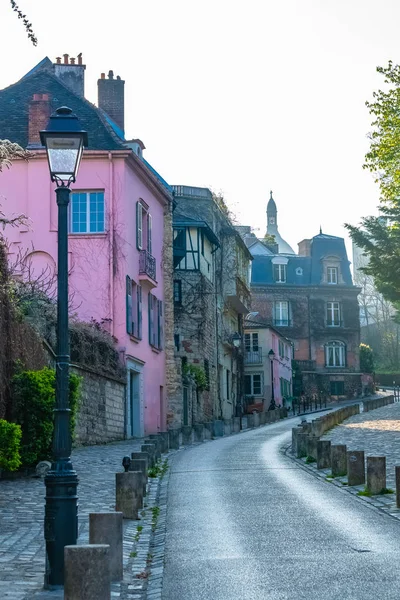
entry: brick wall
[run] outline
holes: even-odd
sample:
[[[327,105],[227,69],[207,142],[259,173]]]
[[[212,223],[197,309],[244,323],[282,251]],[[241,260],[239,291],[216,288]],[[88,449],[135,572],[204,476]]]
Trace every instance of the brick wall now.
[[[123,381],[107,378],[86,369],[73,365],[70,371],[82,377],[81,390],[75,434],[75,445],[89,445],[100,444],[125,439],[125,402],[126,386]]]

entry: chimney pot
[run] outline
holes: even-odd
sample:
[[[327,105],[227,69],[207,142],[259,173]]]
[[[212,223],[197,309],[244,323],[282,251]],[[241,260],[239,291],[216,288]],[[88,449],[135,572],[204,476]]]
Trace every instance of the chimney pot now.
[[[117,80],[121,80],[121,78],[118,74],[117,79]]]
[[[101,73],[101,79],[105,79],[106,77],[105,78],[105,73]]]
[[[76,63],[76,58],[72,57],[69,60],[69,54],[63,54],[63,62],[61,62],[61,58],[58,57],[56,62],[53,66],[55,76],[75,94],[80,97],[84,97],[84,89],[85,65]],[[74,66],[74,69],[70,69],[69,66]]]
[[[61,57],[57,57],[56,60],[57,64],[61,64]]]
[[[78,54],[78,64],[81,65],[82,65],[82,53]]]
[[[73,65],[75,64],[75,58],[71,57],[70,60],[70,64]]]
[[[114,75],[113,71],[111,69],[108,74],[108,78],[111,79],[113,79]]]
[[[69,64],[69,55],[67,54],[65,54],[63,55],[64,59],[64,64]]]

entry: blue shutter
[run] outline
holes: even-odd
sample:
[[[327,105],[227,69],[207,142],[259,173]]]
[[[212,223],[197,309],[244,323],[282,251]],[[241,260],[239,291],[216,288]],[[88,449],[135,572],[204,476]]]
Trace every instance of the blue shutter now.
[[[131,334],[133,333],[132,328],[132,286],[130,277],[126,275],[126,327],[127,333]]]
[[[164,329],[163,308],[163,303],[160,299],[158,302],[158,329],[159,327],[158,336],[158,347],[160,350],[164,348]]]
[[[137,324],[138,322],[137,331],[137,337],[142,340],[142,289],[140,285],[138,285],[137,288],[137,312],[138,310],[137,319]]]
[[[141,204],[139,200],[136,204],[136,237],[137,247],[140,251],[143,247],[143,212]]]
[[[152,255],[152,218],[150,214],[148,214],[147,217],[147,249],[149,254]]]
[[[150,292],[148,294],[148,320],[149,340],[149,344],[152,345],[152,333],[153,329],[152,316],[152,296]]]

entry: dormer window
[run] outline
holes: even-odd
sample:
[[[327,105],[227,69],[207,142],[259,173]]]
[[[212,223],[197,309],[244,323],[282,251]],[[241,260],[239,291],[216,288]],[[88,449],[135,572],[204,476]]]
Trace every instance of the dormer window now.
[[[335,285],[333,284],[338,284],[338,268],[336,267],[329,267],[328,265],[327,270],[327,283],[330,284]]]
[[[274,264],[274,281],[278,283],[285,283],[286,281],[286,264]]]

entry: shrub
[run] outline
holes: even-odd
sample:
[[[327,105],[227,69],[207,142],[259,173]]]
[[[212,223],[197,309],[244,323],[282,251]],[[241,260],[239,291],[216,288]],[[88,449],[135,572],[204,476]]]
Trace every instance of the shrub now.
[[[373,351],[371,347],[365,344],[361,343],[360,346],[360,368],[361,372],[366,373],[374,373],[374,358]]]
[[[207,377],[205,371],[201,366],[193,364],[186,364],[183,369],[183,375],[189,375],[193,377],[197,387],[198,391],[205,391],[208,387],[208,382]]]
[[[21,435],[22,437],[21,427],[17,424],[8,422],[4,420],[0,420],[0,469],[4,469],[10,471],[16,471],[21,464],[20,449]]]
[[[21,426],[22,431],[21,454],[22,464],[26,466],[34,466],[41,460],[45,460],[51,458],[51,449],[54,424],[55,386],[55,371],[47,367],[39,371],[23,371],[13,377],[13,420]],[[71,436],[73,437],[76,419],[76,413],[78,405],[80,378],[74,374],[70,374],[69,385],[69,402],[71,410],[70,425]]]

